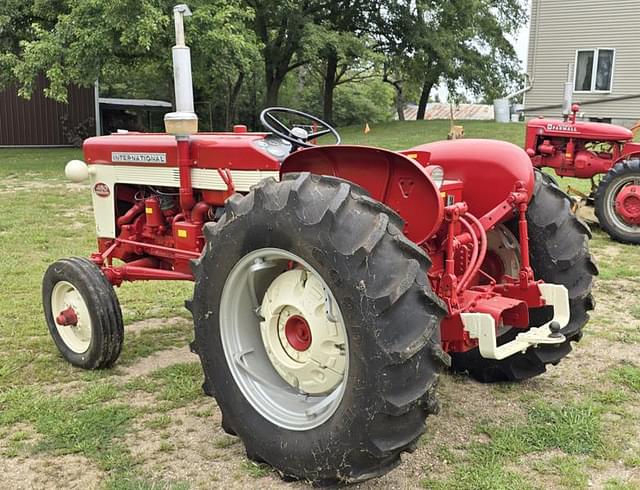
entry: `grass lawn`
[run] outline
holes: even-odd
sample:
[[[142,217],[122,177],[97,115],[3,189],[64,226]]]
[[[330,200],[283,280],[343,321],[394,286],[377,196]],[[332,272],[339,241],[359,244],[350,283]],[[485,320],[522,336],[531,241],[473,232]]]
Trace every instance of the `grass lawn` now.
[[[82,154],[76,150],[0,150],[0,273],[3,279],[0,306],[0,488],[65,488],[70,487],[120,489],[252,488],[305,488],[302,484],[282,482],[272,470],[247,461],[241,443],[220,429],[220,414],[213,400],[200,394],[201,372],[197,358],[187,351],[193,328],[182,302],[191,295],[191,284],[151,282],[124,285],[118,291],[127,325],[125,347],[117,368],[91,373],[70,367],[61,359],[47,333],[41,308],[40,282],[46,266],[62,256],[88,256],[95,248],[94,225],[88,186],[65,182],[63,171],[65,162]],[[567,359],[540,377],[518,385],[482,385],[460,376],[443,375],[440,387],[441,414],[428,420],[428,429],[415,453],[403,457],[403,464],[383,478],[361,485],[357,488],[509,489],[514,488],[640,488],[640,270],[640,247],[617,245],[596,228],[591,246],[602,270],[594,291],[598,303],[584,337]],[[448,121],[411,122],[374,125],[366,136],[360,127],[343,128],[344,142],[382,146],[397,149],[447,137]],[[497,137],[520,145],[524,138],[524,125],[464,122],[466,138]]]

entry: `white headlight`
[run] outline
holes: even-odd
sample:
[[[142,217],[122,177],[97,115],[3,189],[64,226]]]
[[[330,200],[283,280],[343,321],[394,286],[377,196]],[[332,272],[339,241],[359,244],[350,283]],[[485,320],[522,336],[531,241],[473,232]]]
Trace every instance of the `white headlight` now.
[[[85,162],[78,160],[72,160],[67,163],[65,170],[65,174],[67,178],[73,182],[82,182],[89,178],[89,169]]]
[[[431,165],[426,168],[429,173],[431,178],[436,186],[439,188],[442,186],[444,179],[444,170],[441,166],[435,165]]]

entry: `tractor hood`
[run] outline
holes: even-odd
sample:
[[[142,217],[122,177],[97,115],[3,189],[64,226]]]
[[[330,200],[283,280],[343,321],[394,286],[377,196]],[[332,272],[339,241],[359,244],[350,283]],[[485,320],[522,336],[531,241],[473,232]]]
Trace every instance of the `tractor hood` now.
[[[603,123],[577,121],[573,123],[557,120],[550,120],[542,119],[532,119],[527,124],[528,128],[535,128],[538,135],[547,135],[550,137],[570,137],[587,138],[591,140],[622,141],[627,141],[633,138],[632,132],[624,127]]]
[[[521,148],[508,142],[484,139],[461,139],[430,143],[414,147],[410,151],[425,151],[431,154],[430,163],[443,167],[445,178],[464,182],[464,198],[473,214],[481,217],[500,203],[514,190],[516,182],[522,182],[529,195],[532,195],[535,180],[532,165],[529,157]]]

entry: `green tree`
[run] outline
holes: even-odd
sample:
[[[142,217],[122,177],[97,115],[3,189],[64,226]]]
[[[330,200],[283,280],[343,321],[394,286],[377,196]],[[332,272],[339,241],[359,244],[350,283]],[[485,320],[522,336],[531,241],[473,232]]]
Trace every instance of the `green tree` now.
[[[478,95],[492,97],[501,94],[516,82],[520,66],[514,49],[506,35],[515,33],[526,20],[526,5],[520,0],[398,0],[390,4],[383,21],[386,28],[384,35],[386,55],[396,59],[395,63],[406,78],[419,87],[420,93],[417,118],[422,120],[432,88],[444,79],[453,86],[459,85]]]
[[[244,0],[244,3],[254,11],[254,16],[251,24],[257,38],[261,42],[264,67],[265,95],[265,105],[274,106],[278,104],[279,91],[287,75],[292,71],[309,63],[310,60],[302,55],[304,46],[309,34],[309,27],[313,25],[324,6],[324,2],[316,0]]]
[[[98,77],[104,90],[111,93],[121,91],[130,96],[156,96],[166,98],[172,98],[172,74],[170,48],[174,43],[172,23],[173,0],[60,0],[46,18],[37,16],[38,3],[14,12],[12,20],[26,26],[13,34],[13,39],[0,35],[1,59],[10,75],[3,80],[19,82],[21,96],[29,97],[38,74],[43,73],[49,83],[44,94],[59,101],[66,101],[68,84],[91,86]],[[192,0],[191,4],[194,14],[187,22],[187,37],[193,51],[194,83],[196,97],[213,98],[213,90],[227,95],[225,124],[231,119],[245,72],[256,60],[258,48],[254,35],[244,27],[252,18],[252,12],[244,7],[240,0]],[[0,22],[6,22],[7,16],[0,16]]]
[[[317,13],[315,23],[306,43],[305,57],[313,60],[312,66],[319,74],[322,80],[323,120],[333,122],[334,92],[339,85],[361,82],[375,76],[377,58],[373,50],[375,44],[371,35],[372,19],[380,9],[380,0],[332,0],[326,2],[324,8]]]

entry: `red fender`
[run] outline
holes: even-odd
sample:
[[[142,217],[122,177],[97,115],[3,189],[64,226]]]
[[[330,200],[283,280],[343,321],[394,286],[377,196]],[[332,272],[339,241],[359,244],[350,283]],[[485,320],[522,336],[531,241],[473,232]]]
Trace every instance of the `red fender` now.
[[[282,164],[280,173],[305,172],[338,177],[354,183],[366,189],[373,198],[384,203],[398,213],[405,221],[404,234],[418,245],[423,242],[438,230],[443,219],[444,205],[437,188],[427,173],[423,165],[401,154],[387,150],[362,146],[340,145],[342,146],[324,146],[300,150],[287,157]],[[424,162],[428,155],[422,152],[420,160]]]
[[[625,143],[622,149],[622,155],[619,159],[614,162],[614,165],[620,161],[626,160],[630,158],[640,158],[640,143],[630,142]]]
[[[408,151],[425,151],[431,154],[430,164],[443,166],[445,179],[461,180],[464,184],[463,199],[468,205],[471,212],[478,217],[482,216],[499,204],[512,192],[517,181],[521,181],[531,198],[535,180],[531,159],[522,148],[504,141],[481,139],[458,139],[460,140],[441,141],[417,146]]]

